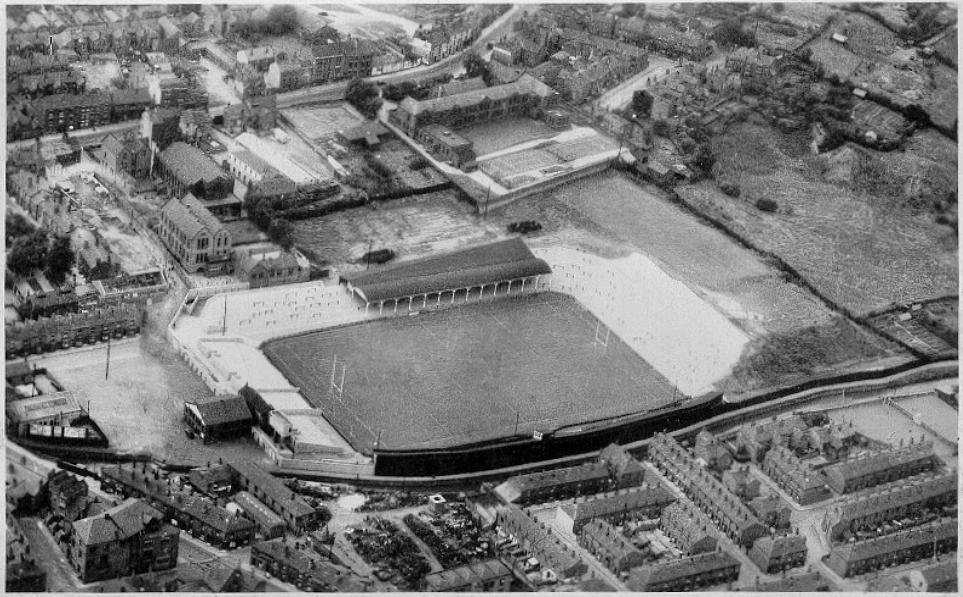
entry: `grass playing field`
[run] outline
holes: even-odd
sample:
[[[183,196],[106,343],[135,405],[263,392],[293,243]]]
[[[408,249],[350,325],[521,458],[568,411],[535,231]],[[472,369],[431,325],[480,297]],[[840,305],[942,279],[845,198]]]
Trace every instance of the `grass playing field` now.
[[[605,347],[596,342],[596,318],[570,297],[554,293],[523,296],[479,303],[407,317],[392,318],[271,341],[261,348],[275,366],[323,413],[357,450],[370,451],[380,435],[381,448],[439,448],[512,436],[517,421],[519,435],[550,431],[565,425],[643,411],[666,404],[679,397],[667,380],[612,333]],[[338,384],[345,365],[343,391],[340,400],[330,386],[333,369]],[[603,325],[598,335],[605,341],[606,332]]]

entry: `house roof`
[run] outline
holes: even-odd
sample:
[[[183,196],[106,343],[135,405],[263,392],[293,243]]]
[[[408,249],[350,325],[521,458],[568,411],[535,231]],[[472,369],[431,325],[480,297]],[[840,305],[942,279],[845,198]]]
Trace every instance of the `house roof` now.
[[[284,526],[284,520],[266,505],[247,491],[241,491],[234,495],[233,501],[244,510],[245,513],[263,527],[268,528],[278,526]]]
[[[550,87],[530,75],[525,73],[514,82],[461,93],[438,98],[419,101],[408,98],[402,101],[399,107],[410,113],[416,115],[425,112],[442,112],[458,107],[464,107],[476,105],[487,99],[491,101],[498,101],[511,97],[521,95],[533,95],[544,98],[552,95],[556,92]]]
[[[251,413],[244,399],[238,396],[215,397],[208,401],[197,403],[190,403],[197,411],[204,425],[214,425],[242,421],[251,419]]]
[[[668,504],[675,501],[676,497],[666,488],[660,484],[646,484],[617,493],[599,496],[583,501],[579,501],[563,506],[563,510],[575,521],[588,520],[623,512],[628,512],[657,504]]]
[[[957,537],[958,523],[955,518],[948,518],[927,523],[921,526],[909,528],[892,534],[875,537],[860,541],[841,544],[833,548],[830,558],[847,562],[855,562],[922,545],[931,545],[937,541]]]
[[[210,183],[220,178],[226,178],[226,174],[205,154],[199,149],[181,141],[173,143],[159,154],[159,160],[170,170],[173,175],[187,185],[192,185],[198,182]]]
[[[628,581],[629,589],[635,591],[643,591],[656,584],[665,583],[706,573],[711,571],[740,565],[739,561],[725,551],[714,551],[674,560],[668,560],[652,564],[643,565],[632,570]]]
[[[763,536],[755,541],[752,549],[766,559],[772,559],[785,557],[791,554],[807,551],[807,547],[805,537],[800,535],[785,535],[776,537],[770,536]]]
[[[504,577],[511,576],[512,572],[499,559],[492,559],[474,563],[430,574],[424,578],[427,585],[427,590],[433,592],[446,591],[477,583],[481,585]]]
[[[188,238],[192,238],[205,228],[213,235],[224,229],[223,224],[193,195],[189,193],[181,199],[173,198],[162,208],[164,213],[178,229],[182,231]]]
[[[825,468],[826,475],[831,478],[845,479],[856,478],[882,471],[911,462],[933,457],[933,445],[931,441],[922,442],[853,456]]]
[[[372,145],[377,144],[382,136],[389,134],[389,130],[377,121],[368,121],[359,125],[343,130],[337,132],[349,142],[355,142],[364,139],[368,145]]]
[[[267,46],[261,46],[248,49],[239,50],[237,54],[237,62],[249,62],[261,60],[268,60],[272,59],[276,56],[276,52],[273,47]]]
[[[378,270],[348,274],[343,276],[363,299],[370,302],[410,296],[456,288],[462,288],[519,278],[550,274],[552,270],[544,260],[536,258],[520,238],[508,240],[471,248],[440,256],[413,261]]]
[[[265,493],[270,495],[277,503],[296,516],[307,515],[313,513],[314,509],[284,485],[281,481],[259,466],[248,462],[237,462],[230,465],[252,484]]]
[[[229,465],[218,465],[208,468],[200,468],[192,470],[188,475],[191,484],[195,486],[200,491],[205,493],[209,492],[212,485],[216,483],[233,481],[234,471]]]
[[[773,581],[746,587],[738,590],[761,592],[794,593],[823,591],[832,588],[827,580],[817,571],[783,577]]]
[[[909,504],[924,502],[934,497],[950,493],[956,493],[958,481],[955,472],[947,472],[935,473],[929,472],[875,487],[851,496],[839,502],[830,510],[829,515],[838,521],[845,521],[866,517],[878,512],[885,512]]]
[[[81,519],[73,523],[76,539],[80,544],[85,546],[110,542],[120,539],[126,539],[135,535],[143,530],[151,520],[162,520],[162,514],[142,500],[130,498],[121,504],[95,516]]]

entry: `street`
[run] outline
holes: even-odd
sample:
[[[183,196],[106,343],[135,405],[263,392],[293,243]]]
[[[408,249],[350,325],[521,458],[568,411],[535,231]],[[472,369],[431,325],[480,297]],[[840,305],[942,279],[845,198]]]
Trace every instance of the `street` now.
[[[678,62],[652,53],[649,57],[649,66],[623,83],[602,94],[597,101],[597,106],[602,109],[612,111],[622,109],[631,103],[634,91],[646,89],[650,83],[647,79],[651,78],[655,80],[666,77],[666,69],[673,68],[677,71],[681,68]]]
[[[26,517],[19,520],[25,536],[31,547],[31,554],[40,567],[47,572],[47,590],[53,592],[75,592],[82,586],[63,553],[50,533],[39,518],[33,517]]]
[[[94,137],[101,138],[110,133],[122,132],[137,129],[140,125],[139,119],[92,128],[80,129],[67,133],[71,138],[76,139],[82,143]],[[35,140],[31,138],[17,141],[9,142],[7,146],[8,151],[19,149],[35,145]],[[55,133],[41,137],[41,143],[48,143],[55,142],[62,139],[63,135],[59,133]]]

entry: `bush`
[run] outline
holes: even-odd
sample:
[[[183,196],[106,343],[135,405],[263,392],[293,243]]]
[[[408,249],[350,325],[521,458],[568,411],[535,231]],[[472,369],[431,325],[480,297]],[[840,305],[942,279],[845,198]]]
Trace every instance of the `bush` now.
[[[778,206],[777,202],[771,199],[764,198],[760,198],[755,202],[755,206],[760,210],[766,212],[775,212],[778,210]]]
[[[666,120],[660,119],[653,122],[652,129],[654,134],[663,137],[668,137],[670,133],[670,125]]]
[[[428,159],[422,156],[418,155],[409,161],[409,168],[412,170],[422,170],[430,166]]]
[[[741,192],[740,188],[736,185],[729,182],[725,182],[720,185],[722,192],[731,197],[736,198],[740,196]]]

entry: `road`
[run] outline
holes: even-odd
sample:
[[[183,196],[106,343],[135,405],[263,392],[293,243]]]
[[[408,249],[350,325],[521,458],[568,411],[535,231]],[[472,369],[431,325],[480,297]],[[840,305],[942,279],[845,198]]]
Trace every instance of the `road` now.
[[[602,94],[596,103],[599,108],[612,111],[622,109],[630,103],[634,92],[648,87],[650,77],[655,79],[664,78],[666,69],[673,68],[678,72],[681,67],[676,61],[656,55],[650,55],[648,67],[625,82]]]
[[[416,81],[433,77],[443,72],[457,73],[461,68],[462,51],[429,65],[423,65],[397,72],[371,77],[366,80],[387,84],[405,81]],[[304,88],[279,94],[277,100],[279,108],[291,107],[301,104],[325,101],[334,101],[343,99],[348,82],[341,81],[322,85]],[[470,47],[471,51],[482,52],[486,49],[488,41],[498,41],[510,31],[514,23],[522,14],[522,7],[514,4],[510,9],[500,16],[481,32],[479,36]],[[533,9],[529,5],[526,10]]]
[[[40,567],[47,572],[47,590],[53,592],[77,592],[82,585],[53,537],[39,518],[31,517],[20,518],[21,527],[31,548],[31,554]]]

